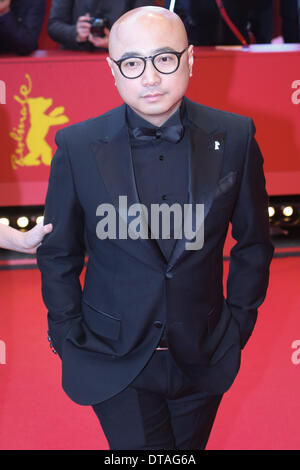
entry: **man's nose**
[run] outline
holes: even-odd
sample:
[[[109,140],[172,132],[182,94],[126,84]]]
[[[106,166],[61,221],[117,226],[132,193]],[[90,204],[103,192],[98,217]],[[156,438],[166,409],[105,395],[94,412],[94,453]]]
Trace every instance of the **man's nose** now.
[[[146,62],[146,65],[145,70],[142,77],[142,82],[144,86],[154,85],[161,82],[161,77],[159,73],[155,68],[151,60],[149,58]]]

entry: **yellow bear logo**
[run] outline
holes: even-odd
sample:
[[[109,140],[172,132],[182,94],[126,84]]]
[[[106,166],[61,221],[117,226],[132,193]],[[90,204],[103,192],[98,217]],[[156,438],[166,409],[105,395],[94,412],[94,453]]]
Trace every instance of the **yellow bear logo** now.
[[[53,105],[53,99],[49,98],[39,97],[33,98],[29,96],[32,90],[32,82],[30,76],[26,74],[28,82],[28,86],[24,85],[20,86],[20,92],[21,96],[14,96],[14,99],[21,104],[20,119],[18,128],[14,128],[10,135],[13,139],[17,141],[17,148],[12,156],[12,165],[15,170],[20,166],[37,166],[42,164],[50,166],[52,158],[52,149],[45,139],[47,135],[50,127],[60,125],[69,122],[69,118],[64,114],[65,110],[61,105],[57,107],[49,113],[46,112]],[[26,121],[29,115],[29,127],[26,135]],[[25,143],[28,151],[25,155]]]
[[[46,165],[50,165],[52,157],[52,150],[45,139],[51,126],[59,125],[67,123],[69,120],[64,114],[64,107],[57,107],[47,115],[46,112],[50,106],[52,106],[53,102],[52,98],[46,99],[42,97],[37,98],[29,98],[27,101],[30,113],[30,128],[27,134],[26,143],[29,153],[24,156],[23,163],[24,165],[29,166],[40,165],[41,161]]]

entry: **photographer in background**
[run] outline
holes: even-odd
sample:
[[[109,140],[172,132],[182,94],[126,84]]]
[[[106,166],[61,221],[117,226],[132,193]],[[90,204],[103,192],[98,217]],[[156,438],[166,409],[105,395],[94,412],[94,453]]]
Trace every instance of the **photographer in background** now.
[[[38,40],[45,16],[46,4],[46,0],[0,0],[0,53],[10,53],[22,55],[28,55],[38,48]]]
[[[237,45],[241,44],[240,40],[232,31],[222,16],[217,0],[177,0],[175,6],[175,12],[180,16],[186,27],[190,43],[196,46]],[[273,37],[273,0],[223,0],[222,4],[229,18],[248,43],[252,41],[261,44],[270,43]],[[170,0],[165,0],[164,3],[165,8],[169,8]],[[298,0],[283,0],[283,3],[293,2]]]
[[[299,0],[281,0],[280,5],[280,13],[282,21],[282,35],[285,43],[300,43],[300,4]]]
[[[48,25],[48,33],[53,40],[61,44],[61,49],[67,49],[89,51],[107,49],[108,45],[109,29],[116,20],[127,11],[141,6],[154,5],[156,1],[146,0],[120,0],[116,1],[106,0],[53,0],[50,13]]]

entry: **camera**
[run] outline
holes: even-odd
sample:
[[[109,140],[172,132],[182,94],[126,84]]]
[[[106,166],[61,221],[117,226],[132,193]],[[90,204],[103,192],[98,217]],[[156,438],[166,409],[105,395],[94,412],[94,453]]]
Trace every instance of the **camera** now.
[[[97,37],[105,37],[105,33],[104,30],[105,28],[109,28],[110,26],[109,20],[105,17],[101,17],[97,18],[90,18],[91,30],[91,32],[92,36]]]

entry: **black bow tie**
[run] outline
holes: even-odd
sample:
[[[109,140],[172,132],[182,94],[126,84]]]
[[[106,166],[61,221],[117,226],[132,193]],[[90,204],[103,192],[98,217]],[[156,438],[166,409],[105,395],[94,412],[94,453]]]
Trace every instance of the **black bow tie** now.
[[[170,142],[176,143],[180,141],[183,136],[184,130],[182,125],[172,125],[174,126],[162,127],[156,129],[154,128],[140,127],[132,129],[132,133],[135,138],[140,140],[147,141],[155,140],[160,139],[166,140]]]

